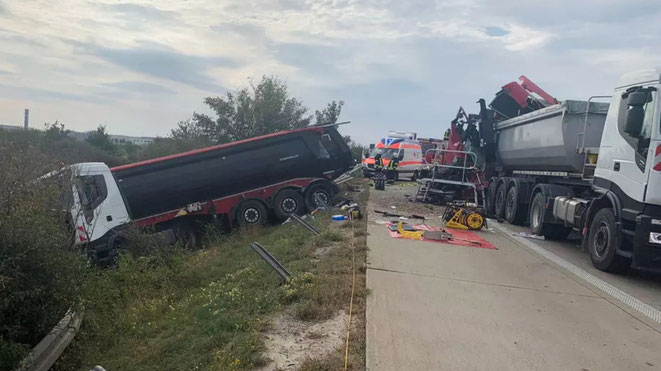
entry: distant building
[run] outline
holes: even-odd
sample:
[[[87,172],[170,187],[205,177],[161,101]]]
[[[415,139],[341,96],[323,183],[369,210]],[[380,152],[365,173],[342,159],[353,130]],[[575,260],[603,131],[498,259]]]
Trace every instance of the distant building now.
[[[19,126],[12,125],[8,125],[0,124],[0,129],[11,130],[17,130],[24,129],[23,127]]]
[[[153,142],[155,138],[151,137],[139,137],[120,135],[109,135],[112,143],[116,144],[120,144],[131,143],[137,145],[147,145]]]

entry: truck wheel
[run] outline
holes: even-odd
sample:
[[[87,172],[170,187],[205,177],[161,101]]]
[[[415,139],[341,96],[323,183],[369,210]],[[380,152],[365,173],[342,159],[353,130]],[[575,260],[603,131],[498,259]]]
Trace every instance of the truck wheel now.
[[[267,217],[267,211],[265,206],[260,202],[256,200],[248,200],[242,203],[241,203],[236,212],[236,219],[239,226],[255,225],[262,224],[266,221]]]
[[[506,192],[506,185],[503,183],[497,187],[495,197],[494,210],[494,214],[496,218],[503,219],[505,212]]]
[[[416,181],[418,179],[419,175],[419,171],[417,170],[415,170],[411,178],[411,181]]]
[[[544,224],[543,222],[545,210],[545,199],[544,195],[540,192],[535,195],[530,206],[529,215],[530,224],[531,230],[534,234],[539,235],[543,235]]]
[[[486,202],[486,211],[488,216],[494,215],[495,211],[495,200],[496,188],[497,184],[496,183],[496,179],[492,179],[489,184],[488,189],[487,187]]]
[[[177,238],[185,248],[189,249],[193,249],[199,246],[200,242],[200,237],[198,232],[193,223],[187,222],[183,222],[178,225],[176,234]]]
[[[544,223],[544,216],[546,208],[545,196],[540,192],[535,195],[530,205],[529,216],[531,231],[537,235],[541,235],[550,240],[565,240],[571,231],[571,229],[559,224]]]
[[[521,206],[518,199],[519,195],[518,188],[515,183],[508,191],[506,196],[505,203],[505,218],[509,223],[515,225],[521,225],[525,217],[524,211]]]
[[[594,266],[599,270],[611,272],[620,272],[626,269],[628,265],[628,259],[621,256],[617,255],[616,220],[612,209],[608,208],[603,208],[596,213],[590,225],[588,241],[588,248],[591,260]]]
[[[309,213],[322,205],[317,205],[317,200],[316,202],[315,195],[316,195],[322,200],[330,207],[333,200],[333,193],[329,186],[322,184],[314,184],[307,189],[305,193],[305,204]]]
[[[273,201],[274,212],[277,218],[281,220],[284,220],[288,218],[290,214],[302,214],[305,208],[303,197],[298,191],[291,189],[285,189],[278,192]]]

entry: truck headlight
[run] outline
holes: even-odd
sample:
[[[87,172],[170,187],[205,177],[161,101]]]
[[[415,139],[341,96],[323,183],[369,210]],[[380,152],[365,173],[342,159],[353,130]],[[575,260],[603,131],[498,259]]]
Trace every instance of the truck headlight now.
[[[661,245],[661,233],[657,232],[650,232],[649,239],[649,243],[657,244]]]
[[[651,224],[657,225],[661,225],[661,219],[652,219],[651,222]]]

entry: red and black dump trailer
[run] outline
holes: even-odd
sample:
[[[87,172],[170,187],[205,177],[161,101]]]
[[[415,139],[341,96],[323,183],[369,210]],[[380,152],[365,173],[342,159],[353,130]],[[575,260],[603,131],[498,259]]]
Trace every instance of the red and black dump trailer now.
[[[82,209],[92,207],[91,218],[79,218],[78,230],[85,230],[87,243],[103,250],[112,249],[118,233],[127,226],[152,227],[156,230],[172,229],[178,237],[194,238],[196,226],[203,222],[215,222],[229,227],[261,223],[269,219],[282,220],[292,213],[303,213],[316,208],[316,197],[330,204],[338,189],[332,180],[354,167],[354,162],[350,149],[333,124],[285,131],[220,145],[120,166],[109,169],[103,164],[80,164],[81,178],[94,180],[94,186],[77,193],[88,195],[87,202],[82,202]]]

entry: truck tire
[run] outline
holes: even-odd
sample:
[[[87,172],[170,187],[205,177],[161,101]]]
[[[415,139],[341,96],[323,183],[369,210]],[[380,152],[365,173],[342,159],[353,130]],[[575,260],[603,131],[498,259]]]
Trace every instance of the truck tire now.
[[[515,182],[510,188],[507,193],[505,201],[505,219],[511,224],[516,225],[520,225],[524,223],[525,217],[525,211],[519,201],[519,188]]]
[[[571,229],[562,225],[548,223],[544,223],[544,216],[546,208],[546,201],[543,193],[539,192],[534,197],[530,205],[529,214],[530,226],[533,234],[544,236],[546,239],[553,240],[565,240],[571,231]]]
[[[599,270],[610,272],[623,272],[628,266],[629,260],[617,254],[617,238],[616,219],[613,210],[609,208],[604,208],[597,211],[590,225],[588,241],[588,249],[592,263]]]
[[[300,214],[304,213],[305,207],[302,195],[297,191],[293,189],[283,189],[276,194],[273,203],[273,207],[275,215],[279,220],[284,220],[288,218],[290,214]]]
[[[496,218],[501,219],[504,217],[505,211],[505,205],[507,193],[506,187],[505,183],[501,183],[501,184],[497,186],[495,195],[494,204],[494,214]]]
[[[493,216],[495,213],[495,197],[497,184],[496,183],[496,179],[491,179],[491,180],[487,189],[486,200],[486,208],[487,216]]]
[[[315,199],[315,194],[318,195],[330,208],[333,201],[333,193],[332,189],[328,186],[322,183],[318,183],[311,186],[305,191],[305,205],[309,213],[314,210],[318,207],[317,203]]]
[[[188,249],[194,249],[200,246],[201,241],[201,237],[199,232],[195,224],[191,221],[182,221],[177,225],[176,230],[176,239],[180,242],[182,246]]]
[[[267,210],[265,206],[259,201],[255,200],[247,200],[240,204],[236,211],[236,221],[239,226],[257,225],[265,223],[267,219]]]

